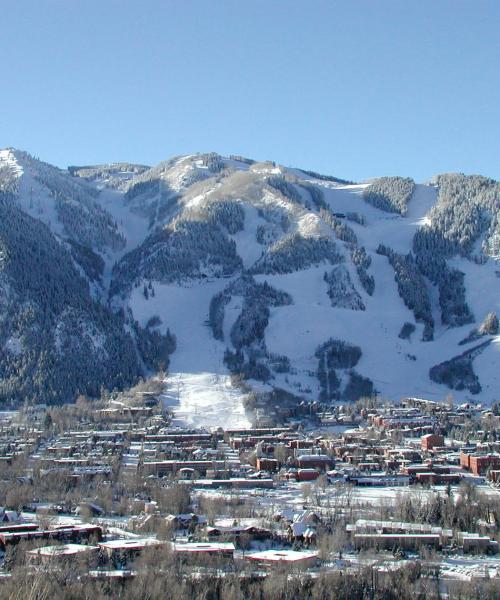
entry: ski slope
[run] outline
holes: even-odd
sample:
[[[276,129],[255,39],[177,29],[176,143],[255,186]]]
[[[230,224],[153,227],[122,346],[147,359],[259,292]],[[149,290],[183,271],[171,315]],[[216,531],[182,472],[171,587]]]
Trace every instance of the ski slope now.
[[[229,373],[223,362],[224,344],[213,339],[211,332],[207,324],[209,303],[212,296],[221,290],[228,281],[222,280],[202,284],[196,283],[184,286],[155,284],[155,295],[146,300],[141,289],[134,290],[130,302],[135,318],[144,326],[153,315],[161,315],[163,332],[168,328],[176,334],[177,348],[171,358],[168,376],[165,381],[166,389],[163,399],[164,403],[174,414],[174,424],[178,426],[215,429],[221,426],[228,428],[250,428],[250,422],[243,407],[244,394],[237,388],[232,386]]]
[[[372,380],[377,391],[384,397],[395,400],[411,395],[441,401],[451,394],[457,402],[482,399],[491,400],[500,388],[500,338],[496,339],[474,362],[485,393],[473,398],[468,391],[453,391],[429,380],[429,368],[466,350],[458,344],[470,331],[474,325],[452,328],[441,326],[437,290],[428,282],[435,320],[435,342],[421,342],[423,324],[417,323],[399,295],[392,268],[387,258],[375,253],[381,241],[402,255],[412,251],[412,241],[417,228],[429,222],[429,212],[437,201],[437,190],[434,186],[417,185],[405,216],[384,212],[366,203],[362,195],[367,184],[345,185],[302,177],[320,187],[329,206],[336,213],[356,212],[364,217],[366,224],[347,223],[355,232],[360,246],[364,246],[372,261],[369,272],[375,279],[375,293],[370,297],[363,289],[346,251],[345,265],[366,307],[364,312],[331,306],[323,276],[331,265],[325,264],[287,274],[257,275],[255,280],[286,292],[294,299],[291,305],[272,308],[264,341],[270,353],[287,356],[293,366],[289,374],[274,374],[271,385],[281,387],[293,393],[314,399],[320,393],[316,372],[318,362],[314,354],[319,345],[331,338],[344,340],[363,349],[356,371]],[[139,288],[133,292],[130,303],[135,317],[144,323],[157,313],[178,337],[178,348],[172,357],[166,402],[173,406],[180,424],[216,426],[221,416],[230,413],[233,425],[238,426],[247,419],[237,407],[242,397],[229,386],[228,373],[222,361],[230,330],[242,307],[241,297],[234,297],[226,307],[224,325],[225,344],[214,340],[206,323],[210,298],[226,286],[228,281],[222,280],[182,285],[155,286],[156,297],[145,301]],[[491,260],[486,268],[460,258],[456,266],[466,274],[467,298],[477,319],[481,320],[488,311],[500,309],[500,279],[494,276],[495,265]],[[256,242],[257,227],[264,222],[256,207],[244,201],[245,229],[232,236],[245,268],[250,268],[260,257],[265,247]],[[281,197],[276,203],[290,212],[293,218],[292,227],[307,237],[324,233],[324,225],[315,214],[295,207],[292,212]],[[414,323],[417,329],[408,341],[398,336],[404,322]],[[495,294],[481,294],[482,287],[493,283]],[[267,191],[261,202],[274,203],[273,197]],[[207,195],[197,198],[198,204],[209,201]]]

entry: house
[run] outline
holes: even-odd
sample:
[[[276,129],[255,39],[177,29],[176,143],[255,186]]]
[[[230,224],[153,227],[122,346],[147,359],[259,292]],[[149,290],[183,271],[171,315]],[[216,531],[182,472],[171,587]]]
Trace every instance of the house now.
[[[19,520],[19,514],[14,510],[7,510],[3,507],[0,507],[0,522],[6,523],[11,522],[15,522]]]
[[[292,543],[297,542],[302,543],[307,545],[311,545],[316,542],[317,536],[316,528],[307,524],[303,522],[294,522],[289,524],[287,530],[287,535],[288,541]]]
[[[173,528],[177,530],[190,529],[195,527],[206,523],[206,519],[204,516],[200,516],[193,513],[184,513],[186,514],[168,515],[165,517],[165,521],[167,524],[171,524]]]
[[[297,512],[289,511],[283,511],[273,516],[277,520],[282,520],[287,522],[286,529],[286,536],[289,542],[299,542],[308,545],[315,543],[317,536],[316,527],[322,521],[319,514],[311,510],[302,510]]]
[[[209,541],[220,539],[233,542],[238,546],[247,541],[263,541],[273,538],[273,533],[271,530],[253,525],[247,526],[235,526],[225,527],[219,526],[207,527],[205,531],[206,536]]]

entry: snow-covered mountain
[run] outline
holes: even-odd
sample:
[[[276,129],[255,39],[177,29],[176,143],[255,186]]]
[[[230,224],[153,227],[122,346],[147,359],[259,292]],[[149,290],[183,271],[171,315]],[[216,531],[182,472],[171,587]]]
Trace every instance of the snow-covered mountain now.
[[[496,316],[500,308],[500,184],[480,176],[442,175],[426,186],[401,177],[387,177],[361,184],[238,157],[225,158],[215,154],[180,156],[151,168],[123,163],[60,170],[10,148],[0,152],[0,187],[3,205],[22,214],[56,242],[93,303],[117,320],[121,333],[135,349],[134,365],[124,384],[141,372],[169,363],[170,402],[176,403],[185,423],[196,423],[200,414],[216,426],[221,414],[213,409],[218,402],[232,424],[245,423],[240,391],[231,384],[236,378],[270,399],[344,401],[376,393],[395,400],[407,395],[443,399],[451,393],[458,402],[472,398],[487,403],[500,399],[500,339]],[[1,333],[0,369],[14,349],[19,361],[30,348],[22,324],[14,331],[6,324]],[[9,262],[9,239],[5,232],[0,240],[6,248],[2,268]],[[50,269],[57,271],[60,263],[47,256]],[[11,268],[6,290],[18,274]],[[57,339],[57,320],[48,324]],[[72,391],[55,398],[70,399]],[[107,385],[106,376],[99,377],[100,385]],[[51,353],[58,357],[57,343]]]

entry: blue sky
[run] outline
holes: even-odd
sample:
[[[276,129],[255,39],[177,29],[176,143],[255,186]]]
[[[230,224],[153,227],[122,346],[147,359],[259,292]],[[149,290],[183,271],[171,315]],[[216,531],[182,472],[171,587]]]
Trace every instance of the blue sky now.
[[[241,154],[357,180],[379,175],[408,175],[422,181],[439,172],[454,171],[485,174],[500,179],[500,2],[496,0],[109,0],[0,0],[0,147],[15,146],[60,166],[124,160],[152,164],[173,155],[214,150],[223,154]]]

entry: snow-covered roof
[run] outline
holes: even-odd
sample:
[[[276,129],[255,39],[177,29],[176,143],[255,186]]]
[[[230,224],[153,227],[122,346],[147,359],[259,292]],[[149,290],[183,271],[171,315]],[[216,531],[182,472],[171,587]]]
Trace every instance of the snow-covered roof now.
[[[318,552],[308,551],[297,551],[285,549],[283,550],[268,550],[246,554],[245,558],[249,560],[278,563],[281,562],[286,562],[295,563],[305,561],[310,561],[316,559],[318,556]]]
[[[162,545],[166,542],[152,538],[134,538],[132,539],[119,539],[102,542],[99,545],[101,548],[113,550],[119,549],[134,550],[139,550],[149,546]]]
[[[196,553],[227,552],[234,552],[235,548],[234,544],[229,542],[193,543],[173,543],[173,550],[176,552]]]
[[[28,555],[33,556],[53,557],[56,556],[69,556],[98,550],[97,546],[84,545],[78,544],[66,544],[64,545],[56,545],[41,547],[27,552]]]

